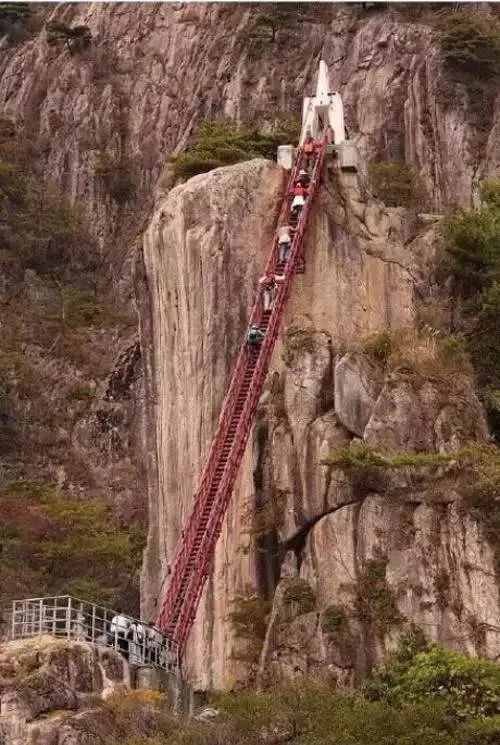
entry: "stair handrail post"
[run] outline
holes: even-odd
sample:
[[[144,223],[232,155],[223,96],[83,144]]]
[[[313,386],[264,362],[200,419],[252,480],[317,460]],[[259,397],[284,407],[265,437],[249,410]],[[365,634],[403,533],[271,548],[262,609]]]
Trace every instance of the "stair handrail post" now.
[[[67,637],[69,638],[71,634],[71,618],[72,604],[72,600],[71,596],[69,596],[66,608],[66,625]]]

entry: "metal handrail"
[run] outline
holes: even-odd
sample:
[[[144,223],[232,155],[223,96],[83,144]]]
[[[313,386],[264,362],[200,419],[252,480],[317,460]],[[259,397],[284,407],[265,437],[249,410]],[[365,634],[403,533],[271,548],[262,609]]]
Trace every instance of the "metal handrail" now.
[[[46,635],[61,638],[80,640],[99,646],[111,647],[128,659],[131,664],[145,664],[172,672],[179,670],[180,662],[179,647],[170,636],[132,616],[68,595],[61,595],[13,600],[10,607],[10,628],[7,636],[12,640],[30,638]],[[124,617],[127,625],[121,631],[116,627],[111,631],[112,620],[118,616]],[[128,630],[136,628],[135,636],[129,638]]]

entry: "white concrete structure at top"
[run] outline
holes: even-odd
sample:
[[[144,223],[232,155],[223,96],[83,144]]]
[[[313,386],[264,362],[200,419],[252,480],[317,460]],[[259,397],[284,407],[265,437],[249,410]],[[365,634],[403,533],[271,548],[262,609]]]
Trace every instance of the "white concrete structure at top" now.
[[[299,145],[303,143],[308,132],[315,138],[320,137],[328,125],[332,128],[334,135],[333,143],[340,144],[345,140],[344,114],[342,101],[339,93],[330,91],[328,67],[322,59],[319,66],[316,92],[315,96],[303,98],[302,125]]]
[[[316,92],[314,96],[303,98],[302,125],[299,146],[303,144],[308,132],[316,139],[321,137],[328,125],[333,131],[333,144],[337,147],[334,149],[338,152],[340,169],[357,171],[358,163],[358,153],[356,147],[352,141],[346,140],[343,106],[340,94],[329,90],[329,75],[326,63],[321,59],[319,66]],[[283,145],[278,147],[277,163],[287,170],[291,170],[294,161],[295,149],[293,145]]]

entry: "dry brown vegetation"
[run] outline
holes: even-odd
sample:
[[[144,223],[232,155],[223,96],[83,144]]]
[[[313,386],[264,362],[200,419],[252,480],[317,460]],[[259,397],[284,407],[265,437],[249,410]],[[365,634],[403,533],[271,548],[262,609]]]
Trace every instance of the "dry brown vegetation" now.
[[[459,336],[447,335],[438,330],[424,327],[420,329],[408,328],[392,331],[383,331],[367,338],[362,345],[362,351],[390,372],[408,373],[446,385],[458,386],[474,372],[468,357],[463,339]]]

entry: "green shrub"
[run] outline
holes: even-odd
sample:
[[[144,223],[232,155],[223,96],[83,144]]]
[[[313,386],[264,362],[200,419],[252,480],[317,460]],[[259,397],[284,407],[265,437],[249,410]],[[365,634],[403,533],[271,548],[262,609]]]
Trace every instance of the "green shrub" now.
[[[386,664],[379,669],[365,688],[365,695],[374,700],[387,700],[390,704],[401,706],[434,701],[439,702],[444,708],[447,714],[458,720],[465,720],[477,716],[492,716],[500,711],[500,665],[480,660],[468,658],[453,651],[443,649],[432,644],[428,644],[422,649],[415,648],[411,650],[406,647],[391,654]]]
[[[466,738],[475,730],[481,732],[479,719],[462,724],[445,713],[440,705],[430,701],[399,706],[390,705],[386,700],[371,701],[355,695],[340,695],[333,690],[301,681],[299,685],[283,689],[274,689],[264,694],[228,694],[217,696],[213,702],[221,712],[219,721],[206,731],[204,745],[229,745],[233,743],[240,745],[256,745],[265,742],[288,742],[303,745],[473,745]],[[201,742],[195,739],[179,740],[184,745]],[[490,726],[482,731],[495,732],[493,721],[487,720]],[[269,732],[275,736],[268,738],[262,735]]]
[[[349,622],[345,609],[340,606],[334,605],[330,605],[322,612],[322,628],[323,632],[332,636],[336,636],[348,630]]]
[[[388,462],[386,457],[372,448],[372,447],[361,442],[350,442],[334,451],[327,457],[320,462],[324,465],[327,465],[340,470],[348,471],[352,469],[371,467],[388,467]]]
[[[235,598],[230,615],[230,621],[236,637],[245,642],[245,649],[238,652],[235,656],[239,659],[249,662],[254,662],[258,660],[267,629],[267,620],[271,605],[269,601],[253,593],[249,590],[247,595]]]
[[[248,127],[238,128],[229,123],[205,120],[198,123],[193,134],[192,142],[187,152],[170,158],[175,178],[189,178],[197,174],[209,171],[221,166],[228,165],[258,157],[274,158],[277,146],[288,142],[292,128],[292,120],[288,118],[275,121],[275,130],[267,133],[261,131],[256,127]]]
[[[94,395],[92,389],[85,385],[78,385],[69,391],[68,395],[69,401],[90,401]]]
[[[32,25],[33,9],[32,5],[27,2],[0,2],[0,33],[6,35],[10,42],[22,41],[27,37],[27,33]]]
[[[491,545],[495,555],[497,571],[500,575],[500,448],[494,445],[475,445],[460,450],[460,457],[472,465],[471,477],[468,484],[462,490],[463,504],[472,516],[479,522],[482,527],[485,537]]]
[[[280,2],[278,3],[259,3],[254,6],[256,13],[252,15],[250,23],[244,32],[245,40],[250,41],[262,41],[275,42],[277,33],[282,29],[290,33],[300,33],[298,24],[317,21],[317,12],[322,10],[317,3],[300,3]]]
[[[500,443],[500,389],[489,388],[485,391],[484,400],[490,431],[496,443]]]
[[[491,388],[500,388],[500,280],[497,280],[477,298],[475,305],[478,309],[475,321],[474,331],[470,334],[469,347],[473,363],[478,375],[480,383]]]
[[[454,281],[455,292],[463,297],[468,298],[487,289],[499,274],[500,264],[500,210],[493,204],[485,202],[478,209],[468,210],[460,210],[448,216],[442,223],[442,230],[448,257],[447,267]]]
[[[483,181],[481,185],[481,201],[495,208],[500,209],[500,180],[490,178]]]
[[[424,323],[418,328],[404,328],[391,331],[384,330],[367,338],[362,345],[363,352],[386,370],[404,374],[408,378],[409,374],[418,386],[418,381],[431,380],[437,385],[449,389],[461,389],[464,382],[464,376],[470,376],[473,371],[470,358],[470,351],[465,333],[457,333],[445,336],[442,329],[435,329]]]
[[[457,211],[443,220],[442,231],[447,255],[441,265],[440,277],[443,284],[450,275],[453,281],[453,292],[461,301],[457,324],[462,330],[461,336],[466,342],[465,352],[470,356],[480,384],[485,388],[484,399],[490,402],[490,415],[494,436],[500,437],[493,391],[500,389],[500,197],[500,180],[489,179],[483,182],[481,190],[481,205],[475,209]]]
[[[461,737],[461,742],[465,745],[496,745],[500,740],[500,715],[494,717],[475,720],[467,724],[462,728]]]
[[[453,454],[432,453],[397,453],[381,452],[362,442],[350,442],[334,451],[326,458],[322,460],[322,464],[330,466],[336,469],[345,470],[371,468],[398,469],[406,467],[418,467],[440,465],[450,462],[453,458]]]
[[[228,162],[224,162],[207,151],[198,150],[195,152],[188,152],[172,157],[173,171],[175,178],[179,178],[188,179],[196,175],[203,173],[208,172],[224,165],[234,164],[237,160],[231,160]]]
[[[374,360],[382,364],[386,364],[390,356],[394,350],[394,335],[386,330],[372,335],[365,340],[362,348],[364,353],[366,354]]]
[[[387,586],[386,577],[387,558],[369,559],[365,564],[356,584],[355,611],[357,618],[375,632],[378,636],[383,637],[393,627],[401,623],[403,619],[398,609],[395,596],[391,589]]]
[[[284,600],[287,605],[294,604],[299,615],[313,611],[316,604],[316,598],[313,590],[309,582],[302,578],[293,578],[287,584],[284,593]]]
[[[270,130],[280,141],[276,144],[276,148],[278,144],[297,144],[300,138],[302,122],[298,117],[286,114],[278,114],[272,122]],[[274,158],[276,154],[275,151],[271,153],[271,157]]]
[[[255,594],[251,594],[248,596],[240,596],[234,599],[233,608],[230,614],[230,619],[236,635],[245,638],[255,638],[263,640],[265,636],[267,627],[267,616],[270,610],[270,605],[269,601]]]
[[[496,745],[500,729],[498,717],[470,717],[463,722],[447,713],[443,705],[428,697],[424,703],[393,704],[386,700],[369,700],[359,695],[342,695],[328,687],[301,680],[299,684],[258,693],[253,692],[221,693],[212,697],[210,704],[220,711],[213,723],[201,723],[192,718],[174,716],[165,711],[163,700],[148,702],[135,691],[128,694],[112,695],[103,705],[113,720],[117,734],[107,740],[106,745],[214,745],[249,745],[274,744],[287,742],[299,745]]]
[[[102,266],[95,243],[90,240],[80,211],[69,203],[54,187],[33,177],[14,162],[0,161],[0,241],[4,252],[11,257],[11,265],[36,270],[39,274],[54,276],[61,280],[70,274],[77,275],[80,281]]]
[[[470,364],[470,359],[465,338],[462,334],[453,334],[439,339],[438,343],[441,355],[444,360],[457,366],[465,370]]]
[[[123,594],[129,584],[132,573],[136,571],[140,563],[143,539],[137,527],[127,528],[116,524],[107,505],[99,499],[77,499],[59,495],[51,485],[28,482],[15,482],[0,490],[0,510],[2,517],[0,540],[3,549],[0,555],[0,584],[12,587],[14,592],[25,595],[65,594],[78,589],[93,593],[87,599],[106,604],[130,601]],[[20,512],[24,519],[18,520]]]
[[[415,169],[406,163],[398,161],[399,162],[381,162],[369,164],[369,175],[375,196],[391,207],[417,207],[421,209],[425,206],[425,198],[423,186],[419,176]]]
[[[484,17],[478,14],[448,14],[437,24],[437,29],[443,58],[450,68],[459,72],[464,72],[485,78],[495,77],[500,71],[500,24],[496,18]]]
[[[373,672],[369,680],[365,681],[362,688],[363,694],[370,700],[381,700],[388,697],[393,688],[396,688],[399,680],[404,677],[418,654],[429,651],[431,645],[421,628],[413,622],[400,634],[398,646],[389,655],[385,663]]]
[[[262,505],[251,505],[243,516],[243,523],[248,524],[248,532],[256,539],[278,530],[283,521],[283,515],[286,498],[286,492],[277,491],[267,495],[269,496]]]
[[[71,27],[59,22],[51,22],[47,24],[47,40],[49,44],[64,43],[71,54],[82,51],[88,48],[92,41],[92,36],[88,26],[82,25]]]
[[[164,709],[167,703],[164,695],[158,691],[152,690],[141,690],[139,689],[126,692],[122,691],[117,691],[110,694],[106,699],[107,708],[115,715],[116,723],[126,728],[133,726],[144,707],[148,707],[152,710],[160,709]]]
[[[101,180],[111,197],[119,204],[124,204],[134,197],[135,193],[135,185],[133,177],[133,166],[129,159],[122,157],[117,157],[105,152],[101,156],[94,168],[95,173]]]

